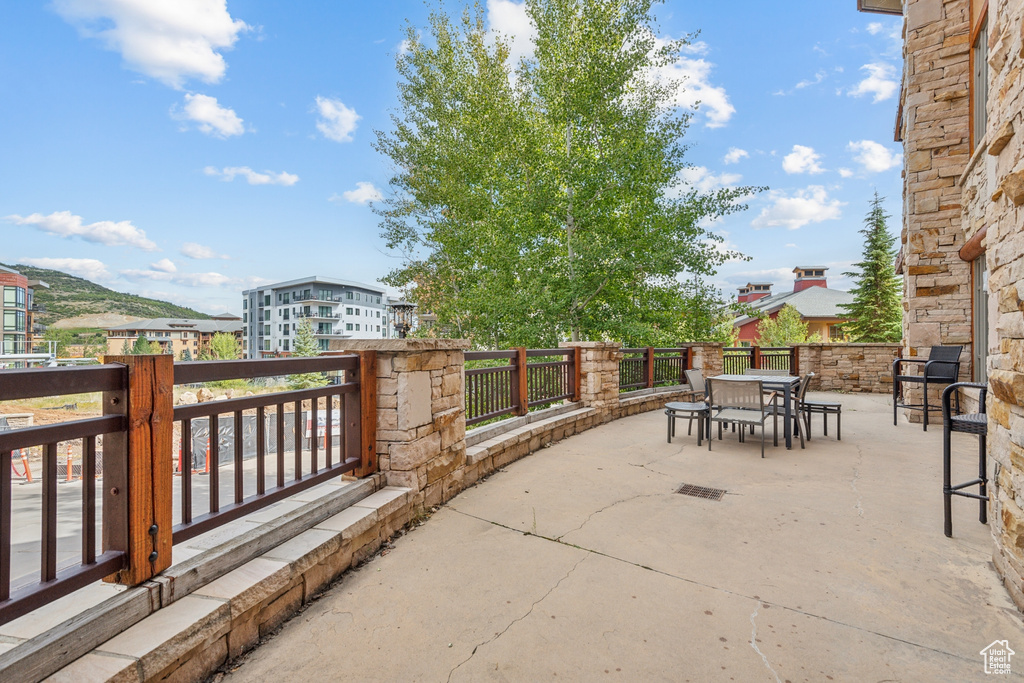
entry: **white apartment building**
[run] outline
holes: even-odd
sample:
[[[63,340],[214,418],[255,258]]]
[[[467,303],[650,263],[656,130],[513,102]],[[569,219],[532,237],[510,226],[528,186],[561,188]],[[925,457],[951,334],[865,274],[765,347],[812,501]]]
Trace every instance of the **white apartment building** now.
[[[322,350],[327,350],[332,339],[376,339],[394,337],[394,332],[388,322],[387,295],[383,288],[353,281],[317,276],[312,276],[278,283],[243,291],[243,352],[246,359],[289,355],[294,349],[294,342],[299,322],[309,318]]]

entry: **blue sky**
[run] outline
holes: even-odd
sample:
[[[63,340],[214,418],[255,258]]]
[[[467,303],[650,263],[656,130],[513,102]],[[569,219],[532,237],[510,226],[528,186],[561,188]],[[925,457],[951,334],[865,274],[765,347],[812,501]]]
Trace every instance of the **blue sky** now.
[[[399,262],[385,248],[369,201],[388,189],[389,163],[373,150],[374,130],[387,129],[396,103],[395,53],[400,49],[404,19],[425,27],[428,7],[419,1],[281,3],[264,0],[57,0],[51,3],[7,2],[0,30],[0,261],[58,268],[120,290],[169,300],[210,313],[240,310],[240,291],[252,285],[317,274],[374,283]],[[686,139],[691,168],[681,180],[705,188],[727,185],[769,186],[746,210],[711,227],[753,260],[726,263],[714,282],[731,294],[749,279],[774,281],[777,291],[790,289],[794,265],[828,265],[831,286],[849,287],[840,273],[860,257],[862,220],[875,189],[885,197],[892,233],[899,234],[901,146],[892,141],[901,65],[898,18],[857,13],[855,0],[773,3],[755,0],[709,3],[672,0],[656,8],[659,36],[675,38],[700,29],[700,35],[671,75],[688,77],[679,106],[702,100]],[[523,7],[510,0],[485,1],[490,26],[512,36],[519,54],[530,50]]]

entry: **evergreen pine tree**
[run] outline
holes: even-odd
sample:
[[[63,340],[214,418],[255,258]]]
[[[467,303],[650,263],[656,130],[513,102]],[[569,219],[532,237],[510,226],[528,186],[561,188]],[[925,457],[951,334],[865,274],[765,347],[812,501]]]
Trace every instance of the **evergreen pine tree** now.
[[[125,339],[122,346],[120,353],[122,355],[132,355],[134,352],[132,347],[127,339]]]
[[[185,348],[181,353],[179,359],[182,361],[193,361],[189,348]]]
[[[137,339],[132,350],[132,354],[139,355],[146,355],[154,353],[152,346],[146,337],[140,335]]]
[[[862,261],[854,264],[860,271],[843,273],[853,278],[856,284],[851,290],[855,301],[841,306],[851,319],[843,327],[852,342],[899,342],[902,336],[901,282],[894,270],[895,250],[895,237],[889,233],[886,222],[889,217],[882,208],[882,199],[876,192],[865,220],[865,227],[860,231],[865,237]]]
[[[308,319],[302,319],[298,325],[296,332],[292,356],[301,357],[314,357],[320,355],[320,350],[318,342],[315,336],[312,324]],[[289,376],[287,382],[289,388],[294,389],[314,388],[326,385],[327,380],[323,373],[314,373],[297,374]]]

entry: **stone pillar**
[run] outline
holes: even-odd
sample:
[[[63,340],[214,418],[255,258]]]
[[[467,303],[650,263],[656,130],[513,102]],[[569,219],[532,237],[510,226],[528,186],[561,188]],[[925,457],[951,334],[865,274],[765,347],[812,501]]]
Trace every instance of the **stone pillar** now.
[[[723,351],[725,344],[720,342],[708,342],[699,344],[684,344],[689,347],[693,356],[693,360],[692,364],[693,368],[701,370],[704,379],[724,373],[724,353]]]
[[[602,422],[612,419],[619,402],[619,362],[621,358],[621,344],[616,342],[562,342],[559,348],[581,348],[581,371],[580,404],[585,407],[592,407],[597,409]]]
[[[393,339],[385,340],[332,341],[331,351],[373,350],[377,352],[377,451],[380,471],[385,474],[388,485],[407,487],[416,492],[416,506],[425,507],[441,504],[461,491],[465,460],[464,351],[470,345],[464,340],[428,339]]]
[[[961,379],[971,378],[971,299],[969,266],[956,256],[965,239],[961,207],[961,184],[957,182],[971,158],[969,123],[969,31],[969,0],[909,0],[906,4],[905,62],[903,75],[901,133],[904,144],[904,222],[901,236],[904,283],[904,358],[925,358],[934,345],[963,345]],[[921,403],[921,386],[911,384],[905,387],[909,403]],[[904,411],[913,423],[922,420],[922,411]],[[942,387],[937,387],[928,400],[937,406]]]

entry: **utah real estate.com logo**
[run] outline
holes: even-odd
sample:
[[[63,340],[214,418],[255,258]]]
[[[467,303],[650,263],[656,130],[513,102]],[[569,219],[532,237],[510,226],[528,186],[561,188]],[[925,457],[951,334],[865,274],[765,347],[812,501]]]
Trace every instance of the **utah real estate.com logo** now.
[[[984,657],[984,674],[1011,674],[1010,661],[1011,657],[1016,653],[1010,649],[1008,640],[996,640],[979,652]]]

